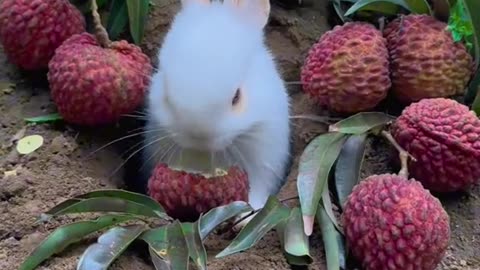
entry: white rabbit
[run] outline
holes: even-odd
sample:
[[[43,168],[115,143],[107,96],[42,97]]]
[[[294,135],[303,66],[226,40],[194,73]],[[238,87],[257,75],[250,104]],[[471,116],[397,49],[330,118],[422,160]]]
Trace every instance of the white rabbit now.
[[[143,158],[149,173],[158,162],[164,162],[170,165],[186,148],[208,152],[214,156],[214,162],[239,165],[247,172],[250,186],[249,203],[254,209],[262,208],[269,196],[278,193],[283,184],[290,160],[289,97],[283,81],[278,72],[272,55],[264,43],[264,29],[270,13],[270,4],[268,0],[226,0],[222,2],[205,0],[182,0],[182,6],[175,18],[159,52],[159,69],[152,79],[151,88],[148,95],[147,114],[148,112]]]

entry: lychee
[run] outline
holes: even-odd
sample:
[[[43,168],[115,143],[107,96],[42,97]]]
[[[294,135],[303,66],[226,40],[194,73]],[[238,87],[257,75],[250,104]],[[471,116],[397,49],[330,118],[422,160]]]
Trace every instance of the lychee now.
[[[472,185],[480,182],[480,120],[468,107],[452,99],[440,98],[432,98],[413,103],[404,109],[402,113],[393,124],[391,128],[392,135],[399,144],[418,161],[410,161],[408,166],[411,175],[432,191],[443,192],[466,190]]]
[[[151,73],[153,68],[148,57],[144,54],[140,48],[123,40],[111,42],[107,47],[101,46],[95,37],[88,33],[82,33],[69,38],[58,48],[49,64],[48,78],[50,86],[52,98],[65,121],[80,125],[98,125],[112,123],[116,121],[124,114],[130,113],[142,103],[150,82]]]
[[[368,177],[355,186],[345,204],[343,218],[346,240],[354,256],[359,259],[366,270],[434,270],[443,258],[449,243],[450,235],[449,217],[438,199],[431,195],[428,190],[424,189],[420,182],[392,174],[383,174]]]
[[[390,87],[388,52],[386,45],[386,41],[379,30],[369,23],[361,22],[351,22],[335,27],[321,36],[317,43],[313,45],[308,54],[301,72],[301,82],[304,90],[322,106],[339,113],[354,113],[369,110],[375,107],[385,98]]]
[[[33,70],[46,68],[56,49],[68,38],[75,34],[85,32],[85,19],[78,9],[71,4],[68,0],[4,0],[0,2],[0,41],[9,60],[16,65],[25,70]]]
[[[463,94],[466,87],[473,73],[473,60],[463,43],[454,41],[451,32],[447,30],[447,24],[427,15],[416,15],[412,14],[397,18],[387,25],[384,31],[390,55],[390,62],[392,78],[392,90],[397,99],[406,104],[425,98],[446,97]]]
[[[165,209],[168,215],[174,218],[186,221],[195,221],[201,214],[206,212],[213,208],[228,204],[235,201],[243,201],[248,202],[248,181],[246,173],[242,170],[236,167],[231,167],[225,172],[220,169],[213,175],[206,175],[202,173],[194,173],[179,169],[170,168],[166,164],[160,163],[155,168],[149,180],[148,187],[148,191],[149,195],[160,203]]]

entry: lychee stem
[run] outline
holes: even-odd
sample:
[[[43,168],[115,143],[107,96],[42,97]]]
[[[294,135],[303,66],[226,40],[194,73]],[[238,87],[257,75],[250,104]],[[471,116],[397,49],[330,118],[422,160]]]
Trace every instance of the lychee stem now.
[[[399,145],[390,133],[384,130],[381,133],[383,137],[385,137],[396,149],[399,153],[399,156],[401,164],[401,168],[398,174],[400,176],[404,177],[408,179],[409,174],[408,169],[408,159],[410,158],[411,160],[416,162],[416,159],[409,153]]]
[[[106,48],[110,46],[111,42],[111,41],[106,30],[102,25],[102,24],[100,16],[98,12],[98,8],[96,0],[91,0],[91,7],[94,24],[94,33],[97,40],[102,47]]]

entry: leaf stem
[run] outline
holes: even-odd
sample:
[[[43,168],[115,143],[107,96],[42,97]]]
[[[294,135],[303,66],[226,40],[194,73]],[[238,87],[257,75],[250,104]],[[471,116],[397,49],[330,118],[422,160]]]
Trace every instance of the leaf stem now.
[[[101,18],[98,12],[98,8],[96,0],[91,0],[91,7],[94,25],[94,33],[97,40],[102,47],[106,48],[110,47],[111,41],[106,30],[102,25]]]
[[[408,169],[408,158],[415,162],[417,161],[414,157],[399,145],[390,133],[385,130],[381,132],[382,136],[386,138],[396,149],[399,153],[399,157],[401,162],[401,168],[398,174],[399,175],[408,179],[408,174],[409,176]]]

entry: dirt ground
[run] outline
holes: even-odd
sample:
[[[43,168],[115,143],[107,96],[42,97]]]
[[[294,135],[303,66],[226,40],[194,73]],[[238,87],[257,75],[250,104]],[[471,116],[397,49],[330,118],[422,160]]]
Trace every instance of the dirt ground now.
[[[0,260],[0,269],[9,270],[17,269],[22,260],[44,237],[59,225],[75,220],[75,218],[61,218],[50,224],[34,224],[35,219],[43,212],[67,198],[96,189],[121,187],[123,170],[119,171],[111,177],[112,173],[122,162],[122,148],[110,147],[98,152],[92,157],[88,155],[103,145],[126,134],[140,124],[134,119],[125,119],[115,126],[92,130],[61,124],[26,125],[22,118],[42,115],[56,111],[48,96],[48,87],[45,77],[22,73],[8,63],[0,47],[0,82],[11,82],[16,86],[12,89],[0,89]],[[322,114],[304,96],[295,82],[299,80],[299,70],[308,49],[318,37],[328,29],[326,1],[313,1],[317,6],[288,10],[273,6],[271,21],[267,30],[268,40],[286,80],[290,82],[290,92],[293,99],[295,114]],[[438,269],[480,269],[480,187],[467,194],[458,194],[441,199],[451,218],[452,238],[448,253]],[[253,248],[243,253],[220,259],[213,259],[214,255],[222,250],[233,237],[230,235],[211,235],[206,245],[209,256],[209,269],[290,269],[282,255],[276,233],[271,231]],[[157,49],[178,5],[155,6],[148,21],[146,40],[142,46],[147,54],[154,58]],[[285,198],[295,195],[295,181],[298,158],[307,141],[315,135],[325,131],[325,125],[295,120],[295,161],[287,184],[279,195]],[[381,140],[371,139],[369,146],[363,176],[392,171],[389,161],[391,157],[391,148]],[[42,265],[39,269],[75,269],[77,260],[87,245],[96,240],[92,237],[73,246]],[[114,263],[112,269],[154,269],[139,249],[131,249]],[[45,138],[45,144],[33,154],[19,157],[11,140],[37,133]],[[311,239],[313,262],[308,269],[326,269],[321,238],[317,231]]]

